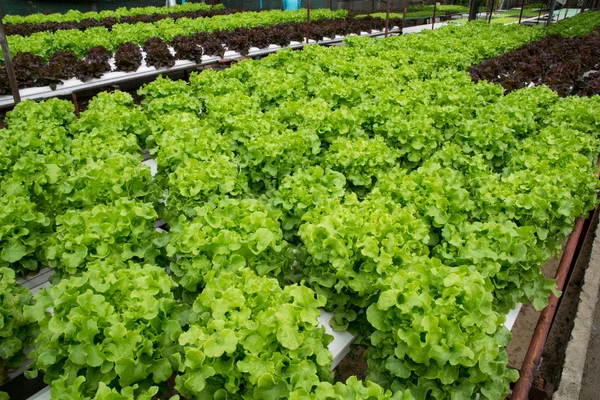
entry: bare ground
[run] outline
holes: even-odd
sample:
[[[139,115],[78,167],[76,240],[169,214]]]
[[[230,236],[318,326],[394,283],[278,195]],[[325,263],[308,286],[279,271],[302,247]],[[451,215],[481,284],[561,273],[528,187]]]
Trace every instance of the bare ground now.
[[[600,396],[600,312],[600,295],[597,303],[593,317],[592,328],[590,335],[590,341],[587,354],[579,400],[597,400]]]

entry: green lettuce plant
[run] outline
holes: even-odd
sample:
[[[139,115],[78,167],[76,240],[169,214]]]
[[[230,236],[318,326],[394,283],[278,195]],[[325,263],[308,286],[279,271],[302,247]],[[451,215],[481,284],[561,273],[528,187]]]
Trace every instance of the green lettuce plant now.
[[[326,345],[332,340],[318,324],[319,308],[325,304],[325,299],[304,286],[292,285],[281,288],[275,279],[257,276],[252,270],[245,268],[234,272],[216,273],[212,271],[206,275],[206,286],[193,305],[193,312],[190,318],[191,327],[179,337],[179,343],[184,348],[183,374],[176,377],[176,388],[183,396],[196,398],[269,399],[287,398],[291,392],[302,389],[309,391],[322,380],[330,381],[332,377],[330,367],[332,356]]]
[[[493,296],[489,289],[490,283],[472,266],[466,265],[451,267],[445,265],[435,258],[417,258],[388,277],[378,299],[366,309],[367,319],[375,330],[370,337],[371,346],[365,353],[369,364],[369,378],[394,392],[409,390],[416,399],[472,398],[478,393],[486,399],[500,399],[508,395],[508,383],[517,380],[518,372],[507,368],[505,347],[510,338],[510,332],[504,327],[498,325],[505,319],[494,311],[492,306]]]
[[[207,283],[206,274],[212,270],[219,272],[225,270],[233,271],[245,267],[249,267],[261,276],[268,274],[275,277],[287,273],[293,261],[292,249],[285,240],[279,222],[280,213],[261,200],[223,198],[194,208],[195,217],[189,220],[183,215],[171,224],[171,239],[166,248],[168,256],[175,256],[179,259],[171,264],[171,270],[182,287],[192,292],[197,292]]]
[[[299,235],[305,247],[308,256],[301,267],[303,279],[328,299],[328,308],[333,309],[334,317],[332,324],[339,329],[345,329],[376,299],[381,289],[381,280],[401,268],[405,264],[410,264],[415,256],[428,254],[429,229],[426,223],[414,215],[414,207],[403,207],[385,197],[373,195],[360,202],[355,195],[350,195],[341,200],[335,199],[322,205],[304,215],[304,222],[299,229]]]
[[[165,246],[169,239],[168,234],[156,232],[154,228],[154,221],[158,218],[152,204],[125,199],[118,199],[113,203],[105,205],[100,204],[88,210],[71,209],[64,214],[57,217],[55,232],[45,245],[44,257],[50,265],[63,274],[75,274],[86,269],[90,261],[97,260],[110,260],[114,262],[130,260],[153,263],[161,253],[160,248]]]
[[[26,346],[29,346],[34,338],[36,326],[24,316],[24,308],[32,303],[32,296],[30,291],[16,282],[15,273],[11,268],[0,267],[0,383],[4,383],[8,381],[7,373],[10,369],[19,367],[26,357]]]
[[[119,391],[126,398],[149,398],[157,392],[157,385],[166,381],[179,367],[178,354],[180,350],[178,339],[186,320],[187,311],[175,301],[172,289],[176,286],[163,268],[152,265],[97,260],[89,263],[81,274],[64,279],[48,289],[44,289],[37,294],[35,304],[25,311],[26,317],[39,322],[40,333],[35,342],[35,349],[32,353],[34,369],[28,374],[33,377],[40,371],[44,373],[44,379],[52,388],[52,396],[61,396],[66,392],[77,398],[124,398],[114,396]],[[47,312],[48,307],[52,309],[52,313]]]

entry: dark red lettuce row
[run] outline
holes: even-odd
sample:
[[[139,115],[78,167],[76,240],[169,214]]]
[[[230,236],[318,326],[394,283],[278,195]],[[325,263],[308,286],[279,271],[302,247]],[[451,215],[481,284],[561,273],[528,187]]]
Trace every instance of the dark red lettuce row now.
[[[127,42],[119,45],[115,54],[115,65],[117,71],[132,72],[136,71],[140,67],[142,59],[142,53],[139,47],[135,44],[131,42]]]
[[[76,77],[85,82],[85,81],[95,78],[100,78],[104,73],[112,71],[109,61],[112,55],[107,49],[101,46],[90,48],[85,59],[79,65],[79,71]]]
[[[598,89],[598,74],[589,74],[590,71],[600,69],[600,27],[591,34],[569,38],[565,38],[559,35],[552,35],[535,42],[524,45],[513,51],[505,53],[495,58],[486,60],[476,66],[471,67],[469,71],[473,80],[477,82],[483,80],[501,84],[507,92],[520,89],[531,85],[545,85],[556,91],[560,96],[579,95],[589,96],[600,93]]]
[[[583,96],[587,96],[600,95],[600,72],[594,72],[585,77],[584,78],[584,82],[583,87],[579,93],[579,95]]]
[[[153,37],[148,39],[147,39],[144,45],[144,50],[146,53],[146,64],[149,66],[153,66],[157,68],[168,68],[172,67],[175,63],[175,57],[172,55],[168,46],[163,40],[157,37]]]
[[[217,31],[212,33],[201,32],[191,37],[176,36],[171,44],[175,52],[174,56],[167,44],[158,37],[149,38],[144,44],[146,65],[158,68],[171,68],[177,59],[201,62],[203,54],[222,57],[227,49],[235,51],[243,55],[247,55],[251,47],[264,48],[271,44],[286,46],[292,41],[305,41],[306,24],[290,22],[268,27],[244,28]],[[103,47],[91,48],[84,60],[80,60],[70,51],[56,51],[45,65],[40,57],[31,53],[18,53],[13,59],[18,82],[20,88],[43,86],[54,86],[67,79],[76,78],[86,81],[93,78],[99,78],[106,72],[112,71],[109,62],[111,53]],[[373,29],[382,30],[385,25],[384,19],[367,17],[363,18],[332,19],[312,22],[310,30],[310,39],[321,40],[325,37],[333,38],[338,35],[358,34],[365,31],[369,32]],[[134,72],[141,66],[142,56],[139,46],[130,42],[120,45],[115,54],[116,71]],[[10,90],[4,68],[0,68],[0,94],[9,94]],[[398,25],[398,21],[392,20],[389,26]]]
[[[87,55],[84,60],[79,60],[71,51],[57,51],[51,58],[48,63],[43,63],[41,57],[31,53],[19,53],[13,59],[13,64],[16,78],[20,88],[44,86],[49,86],[53,87],[66,79],[75,78],[85,81],[94,78],[99,78],[105,73],[111,70],[109,62],[111,54],[105,47],[94,47],[89,50]],[[5,94],[10,93],[7,76],[4,68],[0,68],[0,94]]]
[[[85,19],[79,22],[58,22],[36,23],[25,23],[9,25],[5,25],[6,35],[14,35],[29,36],[38,32],[55,32],[59,30],[69,30],[73,29],[80,30],[84,30],[94,27],[104,27],[110,30],[114,25],[123,23],[134,24],[139,22],[146,23],[151,23],[170,18],[176,20],[180,18],[188,18],[192,19],[231,14],[243,11],[235,9],[221,9],[217,10],[190,11],[184,12],[174,12],[166,14],[156,14],[132,16],[126,16],[119,18],[109,17],[98,20],[94,19]]]
[[[223,56],[225,49],[222,45],[223,43],[227,49],[235,51],[243,55],[247,55],[251,47],[264,48],[272,44],[286,47],[292,41],[301,42],[305,41],[306,29],[306,24],[289,22],[268,27],[244,28],[238,28],[231,30],[216,31],[211,34],[203,33],[196,34],[192,39],[204,49],[204,54],[212,56]],[[323,20],[311,23],[310,32],[310,39],[321,41],[324,37],[333,38],[337,35],[359,34],[363,32],[371,32],[371,30],[382,30],[385,26],[385,20],[378,18],[367,17],[363,18],[352,18]],[[390,27],[401,24],[399,19],[391,19]]]
[[[203,50],[200,46],[197,40],[191,37],[181,36],[176,36],[173,41],[173,47],[176,53],[175,57],[178,59],[189,60],[199,63],[202,61]]]

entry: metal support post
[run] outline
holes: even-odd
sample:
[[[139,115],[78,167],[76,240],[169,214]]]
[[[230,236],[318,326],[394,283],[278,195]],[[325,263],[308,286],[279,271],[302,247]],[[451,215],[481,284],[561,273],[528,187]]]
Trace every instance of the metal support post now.
[[[311,1],[309,0],[307,2],[307,14],[306,33],[306,44],[309,44],[310,28],[310,24],[311,22],[310,17]]]
[[[553,17],[556,4],[556,0],[548,0],[550,1],[550,5],[548,13],[548,17],[546,22],[546,26],[549,26],[553,21]]]
[[[405,0],[404,4],[403,15],[400,28],[400,33],[403,33],[404,24],[406,16],[408,3],[408,0]]]
[[[21,100],[18,85],[15,74],[10,53],[7,39],[4,27],[2,20],[3,20],[5,14],[1,2],[0,3],[0,43],[4,60],[4,67],[7,73],[13,99],[15,107]]]
[[[518,24],[520,24],[522,19],[523,11],[524,13],[525,0],[522,0],[522,2],[519,18]]]
[[[385,25],[385,33],[384,37],[386,37],[387,39],[389,32],[389,23],[390,5],[390,1],[392,0],[387,0],[386,16]]]
[[[470,10],[469,14],[468,21],[476,20],[479,8],[479,0],[471,0]]]

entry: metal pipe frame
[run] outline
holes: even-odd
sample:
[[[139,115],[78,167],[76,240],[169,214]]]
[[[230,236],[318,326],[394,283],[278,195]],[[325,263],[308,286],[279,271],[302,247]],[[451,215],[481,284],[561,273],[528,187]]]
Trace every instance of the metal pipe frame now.
[[[387,38],[389,34],[389,22],[390,6],[391,0],[387,0],[386,14],[385,27],[385,33],[384,37]]]
[[[522,0],[522,2],[519,18],[518,24],[520,24],[522,19],[523,13],[524,12],[525,0]]]
[[[476,20],[479,7],[479,0],[471,0],[471,2],[469,14],[468,21]]]
[[[4,67],[7,73],[8,78],[10,86],[14,104],[18,104],[21,100],[18,84],[12,62],[12,60],[4,27],[3,20],[5,13],[0,1],[0,45],[2,52],[4,60]]]
[[[307,14],[306,33],[306,44],[309,44],[310,29],[310,25],[311,21],[310,19],[311,1],[309,0],[307,0]]]
[[[541,18],[542,12],[543,9],[541,7],[539,10],[538,16],[536,22],[536,24],[539,24]],[[547,1],[545,3],[547,6]]]
[[[432,28],[430,29],[434,30],[435,20],[436,14],[437,0],[434,0],[434,6],[432,20]]]
[[[401,23],[400,31],[401,33],[403,32],[404,24],[406,16],[408,3],[408,0],[405,0],[404,4],[403,15]]]
[[[565,11],[563,19],[566,19],[567,18],[568,8],[569,10],[569,5],[571,0],[567,0],[566,4],[565,5]],[[559,21],[560,19],[560,17],[558,19]],[[559,16],[561,15],[560,14],[559,12]]]

